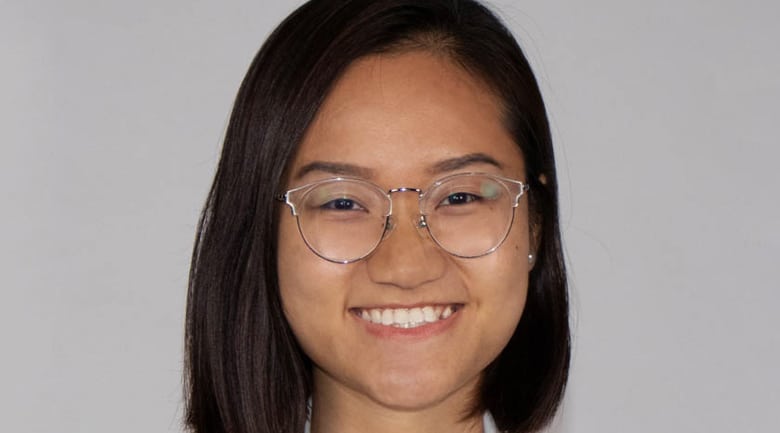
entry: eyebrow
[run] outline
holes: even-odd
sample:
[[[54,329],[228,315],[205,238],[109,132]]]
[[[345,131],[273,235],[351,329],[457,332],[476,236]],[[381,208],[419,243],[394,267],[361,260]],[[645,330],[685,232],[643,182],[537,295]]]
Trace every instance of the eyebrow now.
[[[473,164],[487,164],[492,165],[500,169],[504,167],[500,164],[497,160],[486,154],[482,153],[472,153],[463,156],[444,160],[436,163],[430,168],[427,170],[432,174],[439,174],[462,169]]]
[[[300,168],[296,173],[294,178],[299,179],[312,172],[323,172],[331,175],[358,177],[367,179],[372,178],[374,174],[374,170],[353,164],[322,161],[313,161]],[[446,159],[435,163],[427,170],[430,174],[439,174],[458,170],[474,164],[489,164],[501,169],[502,165],[494,158],[484,153],[472,153],[459,157]]]
[[[351,164],[343,163],[320,161],[313,161],[300,168],[295,175],[295,179],[299,179],[312,172],[318,171],[330,174],[342,176],[348,176],[366,178],[371,178],[373,175],[373,170],[363,167]]]

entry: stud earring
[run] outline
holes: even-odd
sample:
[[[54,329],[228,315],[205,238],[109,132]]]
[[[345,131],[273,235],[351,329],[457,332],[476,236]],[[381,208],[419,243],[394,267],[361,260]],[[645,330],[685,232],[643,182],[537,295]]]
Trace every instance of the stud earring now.
[[[529,264],[533,264],[534,263],[536,258],[534,254],[529,254],[528,256],[528,260]]]

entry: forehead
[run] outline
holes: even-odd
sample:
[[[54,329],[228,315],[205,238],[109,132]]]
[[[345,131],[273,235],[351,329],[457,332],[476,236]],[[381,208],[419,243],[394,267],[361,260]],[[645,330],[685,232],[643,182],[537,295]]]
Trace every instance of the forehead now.
[[[373,172],[406,175],[420,171],[443,160],[476,153],[487,154],[507,167],[506,175],[517,176],[522,173],[522,158],[518,147],[504,126],[500,100],[479,80],[447,58],[425,52],[411,52],[394,55],[375,55],[358,60],[347,69],[325,100],[299,148],[290,170],[294,174],[296,169],[314,161],[343,162],[364,167]]]

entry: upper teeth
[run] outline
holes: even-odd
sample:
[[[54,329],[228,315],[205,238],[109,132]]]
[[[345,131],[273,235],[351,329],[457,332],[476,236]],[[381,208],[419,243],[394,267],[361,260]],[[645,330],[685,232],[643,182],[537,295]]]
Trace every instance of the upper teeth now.
[[[411,308],[387,309],[376,308],[370,309],[359,309],[359,316],[364,320],[377,324],[402,328],[414,328],[428,323],[432,323],[450,317],[458,307],[451,305],[449,306],[428,306]]]

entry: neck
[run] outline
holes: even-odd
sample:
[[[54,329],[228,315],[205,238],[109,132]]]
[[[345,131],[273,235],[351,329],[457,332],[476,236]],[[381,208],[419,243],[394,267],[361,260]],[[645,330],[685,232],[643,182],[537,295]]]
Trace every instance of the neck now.
[[[465,417],[470,399],[463,399],[461,394],[469,395],[473,387],[467,386],[439,402],[420,408],[406,408],[389,406],[350,389],[336,386],[326,378],[315,379],[312,407],[311,433],[362,433],[368,431],[375,433],[395,433],[401,431],[408,433],[483,433],[482,414]]]

